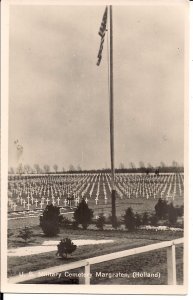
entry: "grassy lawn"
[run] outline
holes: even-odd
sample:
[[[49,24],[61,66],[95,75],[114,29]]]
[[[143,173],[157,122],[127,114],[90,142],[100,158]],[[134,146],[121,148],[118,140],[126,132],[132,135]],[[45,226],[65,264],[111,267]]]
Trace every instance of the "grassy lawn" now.
[[[30,246],[41,245],[44,241],[51,240],[56,241],[54,240],[59,240],[64,237],[68,237],[72,239],[104,239],[102,238],[109,239],[120,239],[124,238],[128,240],[137,239],[141,239],[151,241],[159,241],[170,240],[182,237],[183,233],[182,232],[162,231],[157,232],[149,230],[137,230],[133,232],[129,232],[120,230],[106,230],[100,231],[102,230],[92,229],[84,230],[80,228],[76,230],[70,229],[60,229],[60,233],[55,237],[46,237],[39,226],[35,226],[31,228],[33,232],[33,242],[27,244],[17,237],[19,233],[19,229],[11,229],[12,236],[8,237],[8,248],[15,248],[25,246]]]
[[[26,246],[41,245],[44,241],[51,240],[59,240],[63,237],[68,237],[74,240],[81,239],[110,239],[115,241],[113,243],[101,244],[82,246],[78,246],[77,249],[67,260],[56,257],[56,251],[22,257],[8,257],[8,276],[12,276],[17,275],[21,272],[26,273],[50,267],[68,263],[88,258],[141,246],[166,240],[170,240],[178,238],[182,236],[182,232],[158,232],[139,230],[131,233],[123,231],[112,231],[106,230],[102,231],[98,230],[87,230],[77,229],[79,230],[62,229],[57,237],[49,238],[44,236],[39,226],[37,226],[32,228],[34,233],[33,242]],[[91,284],[167,284],[166,254],[166,250],[160,250],[130,257],[99,264],[91,267],[92,278],[91,279]],[[179,246],[176,251],[177,257],[177,265],[178,283],[182,285],[183,279],[183,266],[182,261],[183,247]],[[12,230],[13,235],[8,239],[8,247],[11,248],[25,246],[27,245],[17,237],[18,233],[17,229]],[[105,272],[111,273],[120,272],[129,274],[130,278],[100,278],[96,277],[96,272],[101,272],[107,273]],[[160,278],[132,278],[132,272],[160,272]],[[50,283],[65,284],[66,278],[62,275],[60,279],[56,278],[38,278],[32,282],[43,283],[48,282]],[[76,279],[73,283],[77,283]]]

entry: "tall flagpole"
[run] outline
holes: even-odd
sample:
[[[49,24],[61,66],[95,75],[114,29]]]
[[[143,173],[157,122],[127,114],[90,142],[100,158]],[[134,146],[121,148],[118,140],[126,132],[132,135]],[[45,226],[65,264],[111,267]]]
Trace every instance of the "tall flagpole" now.
[[[112,5],[109,6],[110,24],[110,143],[111,163],[111,189],[112,209],[112,226],[116,228],[116,197],[115,182],[115,178],[114,159],[114,108],[113,89],[113,29],[112,10]]]

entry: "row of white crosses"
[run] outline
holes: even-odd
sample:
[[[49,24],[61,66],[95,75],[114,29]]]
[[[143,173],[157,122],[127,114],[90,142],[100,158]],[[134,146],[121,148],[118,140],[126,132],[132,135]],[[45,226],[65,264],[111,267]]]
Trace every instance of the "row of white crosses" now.
[[[15,213],[17,206],[18,205],[11,200],[11,199],[8,199],[8,204],[11,208],[11,210],[12,208]]]
[[[89,195],[90,200],[93,195],[93,191],[97,189],[96,194],[95,203],[97,206],[100,197],[102,195],[107,204],[107,196],[108,192],[106,188],[108,187],[109,191],[111,191],[110,180],[111,179],[110,174],[87,174],[85,175],[79,175],[62,178],[62,177],[51,179],[42,179],[40,178],[24,180],[9,183],[9,197],[16,199],[17,204],[15,205],[23,206],[23,208],[29,210],[31,205],[35,205],[36,208],[42,208],[46,204],[52,203],[53,205],[57,204],[58,206],[63,205],[71,205],[71,201],[67,201],[66,196],[74,195],[74,202],[77,207],[81,197]],[[117,186],[117,192],[121,198],[124,194],[128,197],[135,197],[142,196],[148,198],[152,196],[154,198],[158,195],[164,196],[165,195],[174,199],[178,189],[180,196],[183,192],[183,174],[174,175],[174,174],[159,176],[159,180],[157,177],[153,176],[146,177],[142,175],[121,174],[116,176]],[[100,182],[102,187],[102,193],[100,190]],[[86,196],[87,203],[89,201]],[[13,205],[9,204],[13,209]]]
[[[26,201],[22,199],[21,195],[22,193],[21,189],[20,188],[19,195],[19,199],[17,198],[20,202],[21,200],[21,206],[23,203],[24,209],[26,206]],[[60,198],[58,197],[55,202],[55,198],[53,192],[52,195],[52,204],[58,203],[59,206],[60,203]],[[44,203],[44,199],[47,204],[48,204],[50,200],[47,198],[46,200],[43,196],[41,199],[40,206],[40,208],[42,208]],[[34,191],[31,192],[31,197],[32,205],[34,201],[37,208],[37,206],[38,200],[33,199],[33,195]],[[42,193],[41,194],[42,187],[40,191],[39,187],[38,186],[38,189],[35,190],[35,193],[37,196],[39,192],[39,197],[41,197]],[[28,195],[27,199],[28,197],[28,204],[27,202],[28,210],[30,205],[29,200],[29,194],[26,195]],[[65,206],[66,204],[66,200],[64,204]],[[18,194],[18,189],[17,192]],[[51,189],[52,191],[52,188]],[[45,193],[44,194],[45,196]]]
[[[163,196],[166,192],[166,188],[168,191],[166,196],[168,197],[168,196],[174,199],[176,194],[176,176],[172,174],[168,176],[166,176],[160,177],[160,181],[158,181],[155,177],[153,183],[151,183],[153,177],[152,176],[151,180],[147,177],[146,181],[142,175],[140,179],[139,175],[135,176],[133,176],[133,180],[131,176],[129,176],[129,179],[133,181],[130,182],[128,182],[125,175],[123,176],[117,176],[117,181],[118,181],[117,185],[119,189],[120,190],[130,198],[132,194],[136,199],[139,196],[144,196],[148,199],[149,197],[153,196],[154,199],[159,195]],[[171,188],[173,184],[174,188],[173,186],[173,191],[171,194]],[[168,184],[169,184],[169,188],[168,189]]]

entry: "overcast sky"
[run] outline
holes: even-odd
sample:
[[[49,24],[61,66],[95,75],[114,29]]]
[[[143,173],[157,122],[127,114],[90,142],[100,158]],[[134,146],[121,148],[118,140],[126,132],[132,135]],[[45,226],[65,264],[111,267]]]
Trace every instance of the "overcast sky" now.
[[[42,6],[38,5],[26,6],[19,5],[10,7],[10,68],[9,127],[9,166],[15,166],[18,162],[16,158],[16,147],[13,140],[18,139],[23,148],[23,153],[20,158],[23,163],[33,165],[38,162],[42,167],[45,163],[51,166],[56,163],[61,168],[68,169],[70,164],[88,169],[93,168],[101,168],[110,166],[108,80],[107,47],[107,36],[104,46],[102,61],[100,67],[96,66],[98,49],[100,44],[100,38],[98,33],[104,10],[104,6]],[[183,163],[183,149],[184,55],[184,17],[182,5],[170,6],[144,6],[117,6],[113,8],[114,42],[114,86],[115,116],[115,163],[117,167],[122,162],[127,167],[131,161],[137,165],[140,160],[157,166],[162,161],[169,165],[173,160]]]

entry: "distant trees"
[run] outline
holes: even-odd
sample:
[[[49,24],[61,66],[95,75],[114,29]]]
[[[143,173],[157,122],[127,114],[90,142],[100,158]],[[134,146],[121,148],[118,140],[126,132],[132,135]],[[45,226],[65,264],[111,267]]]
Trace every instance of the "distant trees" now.
[[[10,167],[8,171],[9,174],[15,174],[14,168],[12,167]]]
[[[139,164],[139,168],[144,169],[145,167],[145,165],[143,161],[140,161]]]
[[[166,164],[165,163],[161,161],[160,163],[160,167],[163,168],[167,167],[166,166]]]
[[[55,172],[56,174],[58,170],[58,165],[56,163],[55,165],[54,163],[53,168]]]
[[[81,172],[80,171],[82,170],[79,164],[77,167],[77,171]]]
[[[121,162],[119,166],[120,171],[121,170],[125,169],[125,167],[123,163]]]
[[[24,166],[24,171],[26,174],[30,174],[32,171],[31,167],[29,167],[31,166],[27,164],[25,165]]]
[[[139,172],[143,172],[141,173],[146,172],[146,168],[144,163],[145,162],[141,161],[139,163]]]
[[[40,216],[40,226],[42,229],[45,235],[50,237],[52,236],[56,236],[59,232],[59,226],[61,218],[60,214],[60,210],[59,207],[54,206],[51,204],[49,205],[47,205],[44,211],[42,216]]]
[[[46,164],[46,165],[43,166],[44,171],[45,173],[49,173],[50,171],[50,166]]]
[[[148,163],[147,165],[147,169],[148,167],[151,171],[153,168],[153,167],[151,163]]]
[[[24,173],[24,169],[22,163],[20,163],[17,168],[16,173],[18,173],[20,175]]]
[[[155,171],[155,175],[159,176],[160,171],[159,168],[156,168]]]
[[[34,168],[36,173],[39,174],[41,173],[41,169],[39,165],[40,164],[34,164]]]
[[[83,198],[82,200],[79,204],[77,208],[75,209],[74,214],[74,218],[77,223],[82,225],[83,229],[87,229],[88,226],[91,222],[93,217],[93,213],[92,209],[89,208],[85,200]]]
[[[69,170],[70,171],[75,171],[75,167],[71,164],[70,163]]]
[[[147,164],[146,172],[147,176],[150,172],[153,172],[154,168],[153,167],[150,163]]]
[[[178,161],[177,163],[174,159],[172,162],[172,167],[177,168],[179,166],[178,163]]]
[[[141,161],[140,160],[138,168],[133,162],[130,162],[128,167],[126,167],[122,161],[119,165],[119,166],[116,170],[119,174],[120,172],[127,173],[146,173],[147,175],[154,172],[155,175],[159,175],[160,173],[177,172],[181,172],[185,171],[183,165],[175,161],[173,161],[171,165],[167,165],[163,162],[160,162],[160,165],[156,167],[151,164],[152,163],[147,163],[147,167],[143,161]],[[23,166],[21,162],[20,165],[14,170],[11,166],[8,170],[9,174],[27,174],[34,173],[38,174],[45,173],[50,173],[50,171],[51,167],[47,164],[43,165],[42,169],[38,163],[37,163],[32,166],[28,164],[27,164]],[[70,164],[68,170],[67,170],[63,167],[61,167],[61,171],[58,171],[60,167],[56,164],[53,165],[53,170],[57,173],[68,172],[77,173],[79,172],[84,173],[95,173],[96,171],[102,173],[109,173],[110,169],[86,170],[82,170],[81,166],[79,164],[76,168],[74,165]]]
[[[131,169],[135,169],[136,168],[134,163],[132,161],[131,163],[130,161],[129,166]]]

